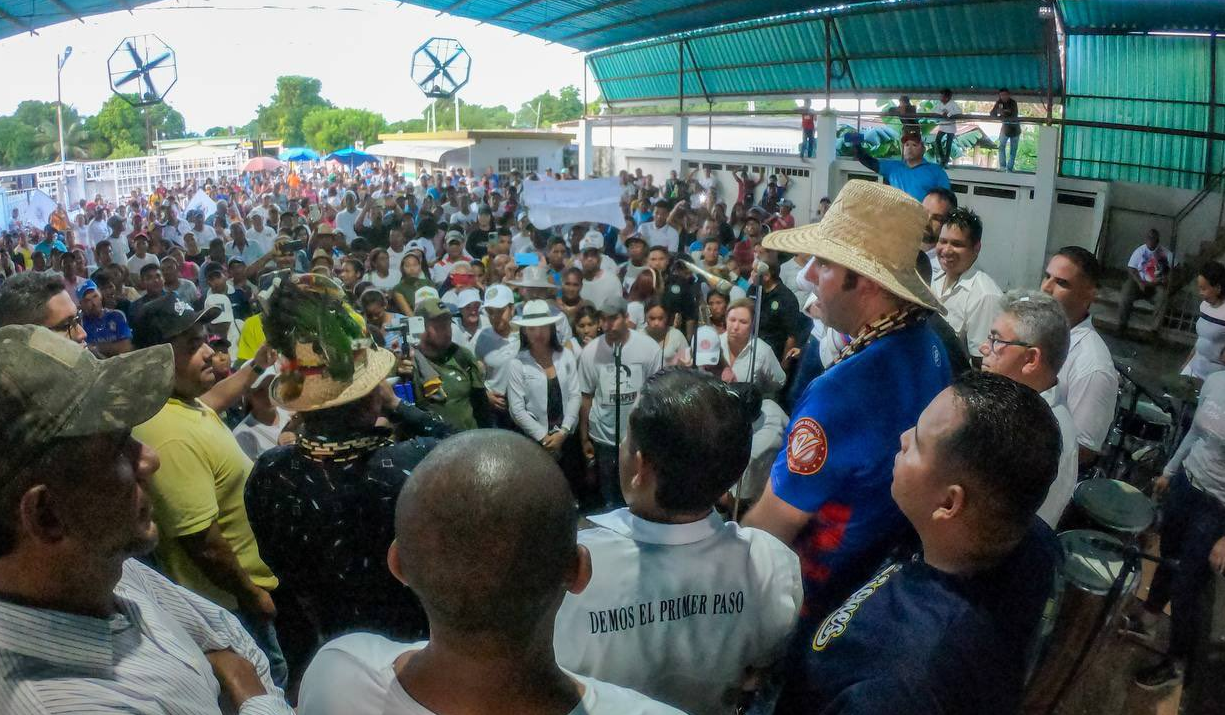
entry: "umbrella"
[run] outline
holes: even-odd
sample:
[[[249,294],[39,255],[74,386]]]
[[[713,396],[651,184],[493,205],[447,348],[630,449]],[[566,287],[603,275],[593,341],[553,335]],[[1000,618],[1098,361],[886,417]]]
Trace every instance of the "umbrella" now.
[[[317,161],[321,156],[313,150],[307,147],[290,147],[281,152],[278,158],[282,161],[294,162],[307,161]]]
[[[378,163],[378,159],[374,156],[350,147],[350,148],[339,150],[328,155],[326,159],[338,162],[349,167],[351,169],[356,166],[367,163]]]
[[[271,157],[265,156],[257,156],[248,161],[242,168],[242,172],[276,171],[283,166],[281,162]]]

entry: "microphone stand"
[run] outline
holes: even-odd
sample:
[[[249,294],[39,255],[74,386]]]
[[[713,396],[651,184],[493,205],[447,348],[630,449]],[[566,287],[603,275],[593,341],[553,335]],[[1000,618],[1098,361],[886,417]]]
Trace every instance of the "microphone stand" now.
[[[619,480],[619,462],[621,431],[621,389],[620,380],[622,365],[622,343],[618,342],[613,344],[613,352],[615,383],[614,387],[615,405],[614,409],[615,415],[615,440],[614,473]]]
[[[756,282],[756,296],[754,310],[754,317],[750,337],[750,368],[748,376],[748,383],[755,384],[755,369],[757,346],[759,332],[762,294],[761,274],[755,274]],[[732,514],[732,521],[738,521],[741,497],[740,497],[743,478],[743,474],[737,482]]]

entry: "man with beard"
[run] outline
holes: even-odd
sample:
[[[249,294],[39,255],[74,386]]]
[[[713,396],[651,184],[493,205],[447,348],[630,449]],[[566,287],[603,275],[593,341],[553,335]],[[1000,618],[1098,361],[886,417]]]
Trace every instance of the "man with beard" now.
[[[404,638],[424,636],[426,621],[416,602],[387,571],[384,564],[386,546],[394,537],[394,500],[411,471],[435,443],[431,438],[396,442],[392,431],[375,425],[380,415],[414,435],[446,436],[449,432],[442,420],[398,398],[386,381],[399,357],[375,343],[343,304],[342,289],[331,278],[309,274],[281,280],[269,299],[264,331],[270,344],[291,359],[269,388],[273,404],[301,416],[294,443],[267,450],[256,462],[246,487],[247,511],[263,557],[287,590],[298,598],[325,640],[358,628]]]
[[[135,712],[220,713],[222,707],[248,715],[291,715],[293,711],[270,678],[267,660],[233,615],[157,574],[134,558],[149,553],[158,537],[147,488],[159,455],[133,438],[131,428],[161,410],[177,384],[173,349],[161,346],[98,361],[86,349],[42,327],[23,325],[0,328],[0,611],[5,628],[0,629],[0,702],[6,715],[94,712]]]

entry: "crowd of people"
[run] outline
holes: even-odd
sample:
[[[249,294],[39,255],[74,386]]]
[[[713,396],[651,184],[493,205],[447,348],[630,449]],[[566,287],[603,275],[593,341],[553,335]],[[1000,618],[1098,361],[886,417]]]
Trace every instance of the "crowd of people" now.
[[[1020,706],[1060,554],[1054,533],[1081,472],[1102,452],[1114,412],[1118,376],[1089,314],[1102,273],[1096,257],[1077,246],[1056,251],[1039,286],[1005,293],[977,266],[984,226],[920,155],[877,168],[894,186],[851,180],[811,224],[796,226],[785,177],[735,173],[736,187],[722,186],[709,169],[656,181],[640,171],[620,173],[624,223],[537,227],[521,197],[525,183],[563,178],[453,169],[408,180],[393,167],[244,175],[57,208],[46,227],[9,223],[0,269],[0,589],[0,710],[15,713],[102,711],[200,712],[297,713],[737,713],[1014,712]],[[1221,488],[1219,410],[1169,468]],[[1182,577],[1166,579],[1180,627],[1195,629]],[[1182,650],[1137,678],[1152,686],[1177,676]],[[1225,517],[1183,542],[1225,544]],[[1222,275],[1204,274],[1220,304]]]

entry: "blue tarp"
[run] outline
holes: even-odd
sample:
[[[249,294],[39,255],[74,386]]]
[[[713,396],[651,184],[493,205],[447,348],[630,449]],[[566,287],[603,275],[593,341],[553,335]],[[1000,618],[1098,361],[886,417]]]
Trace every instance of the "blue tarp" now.
[[[278,156],[279,161],[315,161],[320,158],[320,154],[307,147],[292,147],[284,150]]]

